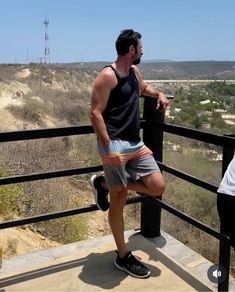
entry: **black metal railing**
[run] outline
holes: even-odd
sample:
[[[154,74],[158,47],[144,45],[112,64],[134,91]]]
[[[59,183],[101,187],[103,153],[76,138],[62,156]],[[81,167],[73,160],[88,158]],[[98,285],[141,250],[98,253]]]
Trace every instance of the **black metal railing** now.
[[[223,157],[222,176],[233,156],[235,147],[235,135],[218,135],[179,126],[164,123],[164,116],[162,113],[155,110],[156,102],[153,98],[145,98],[144,108],[143,137],[145,143],[153,152],[154,156],[162,170],[182,179],[214,193],[217,194],[218,187],[181,171],[177,170],[162,163],[163,149],[163,133],[166,132],[198,141],[212,144],[223,147]],[[142,213],[141,222],[142,234],[148,237],[160,236],[161,208],[162,208],[194,226],[220,240],[219,255],[219,267],[222,267],[226,271],[222,282],[218,280],[218,291],[228,291],[229,285],[230,252],[230,239],[222,232],[223,228],[221,228],[219,232],[202,223],[161,201],[161,198],[147,198],[142,204]],[[153,203],[154,200],[156,204]]]
[[[221,135],[217,135],[191,129],[184,127],[176,126],[164,123],[164,115],[155,110],[156,107],[155,100],[149,98],[145,98],[144,107],[144,114],[141,123],[143,130],[143,138],[145,143],[153,152],[154,157],[158,162],[161,170],[169,173],[179,178],[187,181],[211,192],[216,193],[218,187],[166,165],[162,163],[163,143],[163,132],[166,132],[220,146],[230,151],[235,148],[235,138]],[[161,210],[162,208],[203,231],[220,240],[219,261],[219,265],[223,265],[227,272],[227,276],[224,282],[218,284],[218,291],[228,291],[230,256],[230,245],[229,238],[225,235],[211,228],[165,203],[160,198],[156,198],[145,196],[138,196],[127,199],[127,204],[132,204],[141,202],[141,233],[146,237],[155,237],[160,235]],[[37,139],[66,136],[90,134],[94,132],[90,125],[50,129],[46,129],[19,131],[0,133],[0,143],[15,141]],[[89,167],[68,169],[59,170],[51,172],[35,173],[31,174],[0,178],[0,185],[13,184],[21,182],[50,179],[67,176],[78,175],[96,172],[102,170],[102,165],[98,165]],[[7,221],[0,222],[0,229],[13,227],[65,217],[98,210],[97,205],[90,205],[84,207],[59,211],[47,214],[43,214],[30,217]],[[223,153],[228,153],[225,149]],[[223,169],[227,168],[224,164]]]

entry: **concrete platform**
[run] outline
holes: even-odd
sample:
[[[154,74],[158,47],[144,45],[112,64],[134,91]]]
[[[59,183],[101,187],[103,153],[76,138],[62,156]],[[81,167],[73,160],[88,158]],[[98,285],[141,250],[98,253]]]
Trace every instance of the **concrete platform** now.
[[[167,234],[162,232],[162,236],[151,240],[146,239],[136,232],[132,231],[126,231],[125,236],[129,247],[135,255],[138,255],[142,260],[152,271],[151,277],[147,279],[138,279],[131,277],[125,273],[116,269],[113,264],[115,257],[115,247],[112,236],[106,236],[36,252],[3,261],[3,265],[0,275],[0,292],[21,291],[101,291],[105,290],[124,291],[217,291],[217,285],[210,282],[207,278],[207,270],[212,264],[201,256],[190,249]],[[233,290],[235,286],[231,282]]]

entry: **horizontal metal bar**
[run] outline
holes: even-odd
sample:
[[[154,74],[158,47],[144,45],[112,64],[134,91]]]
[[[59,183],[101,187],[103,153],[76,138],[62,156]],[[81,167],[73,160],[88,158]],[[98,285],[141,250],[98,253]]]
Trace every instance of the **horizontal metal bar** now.
[[[211,184],[197,178],[186,173],[180,171],[174,168],[168,166],[160,162],[157,162],[161,169],[164,171],[191,183],[209,191],[216,193],[218,188],[217,186]]]
[[[59,128],[41,129],[28,130],[20,131],[16,131],[6,132],[0,133],[0,142],[5,142],[26,140],[48,138],[75,135],[90,134],[94,133],[93,129],[91,125],[85,125],[81,126],[76,126]],[[233,147],[235,148],[235,138],[221,135],[218,135],[206,132],[196,130],[185,127],[179,126],[148,120],[141,119],[141,128],[146,123],[152,126],[156,126],[162,129],[163,131],[193,139],[220,146]]]
[[[39,215],[31,217],[3,222],[0,223],[0,229],[4,229],[12,227],[22,226],[22,225],[35,223],[42,222],[54,219],[76,215],[96,211],[100,209],[95,205],[92,205],[84,207],[78,208],[55,212],[46,214]],[[156,198],[153,198],[159,203],[161,207],[171,213],[198,228],[215,237],[219,239],[222,236],[216,231],[196,220],[176,209]],[[148,196],[137,196],[133,197],[127,199],[127,205],[142,202]]]
[[[165,132],[166,132],[193,139],[199,141],[214,145],[226,147],[235,148],[235,138],[223,135],[214,134],[197,130],[188,128],[186,127],[173,125],[166,123],[159,122],[151,120],[146,120],[142,119],[141,122],[141,127],[145,124],[149,125],[151,127],[157,127],[161,129]]]
[[[166,97],[169,99],[174,99],[174,95],[168,94],[166,94]],[[149,97],[147,98],[152,98],[155,99],[153,97],[149,96],[140,95],[140,97],[144,98]]]
[[[90,205],[90,206],[73,209],[72,209],[61,211],[45,214],[15,220],[7,221],[0,223],[0,229],[4,229],[12,227],[20,226],[33,223],[41,222],[59,218],[71,216],[80,214],[94,211],[98,210],[97,206],[95,205]]]
[[[49,179],[68,176],[77,175],[95,172],[102,171],[104,166],[100,165],[95,166],[82,168],[76,168],[72,169],[62,170],[51,172],[37,173],[33,174],[23,175],[8,177],[0,178],[0,185],[12,184],[17,183],[33,181],[45,179]],[[165,171],[182,179],[192,183],[205,189],[215,193],[217,192],[217,186],[210,184],[186,173],[179,171],[178,170],[168,166],[158,161],[158,163],[162,170]]]
[[[205,225],[199,221],[189,216],[173,207],[168,205],[169,204],[165,203],[157,198],[156,197],[152,198],[154,199],[159,203],[162,208],[173,214],[183,220],[187,222],[201,230],[205,232],[218,239],[222,238],[221,237],[220,233],[206,225]]]
[[[35,139],[48,138],[64,136],[77,135],[94,133],[93,129],[91,125],[85,125],[81,126],[77,126],[67,127],[58,128],[38,129],[30,130],[18,131],[4,132],[0,133],[0,142],[6,142],[15,141],[28,140]]]
[[[0,178],[0,185],[12,184],[16,183],[32,181],[55,178],[69,176],[75,175],[84,174],[101,171],[103,170],[103,166],[102,165],[98,165],[96,166],[86,167],[82,168],[78,168],[62,170],[51,172],[37,173],[33,174],[23,175],[8,177]]]
[[[2,222],[0,224],[0,229],[4,229],[19,226],[23,226],[21,225],[36,223],[60,218],[65,217],[86,213],[99,210],[97,206],[95,205],[90,205],[90,206],[60,211],[39,215],[34,216],[26,218],[13,220]],[[138,196],[136,197],[128,198],[126,205],[137,203],[143,201],[146,196]]]

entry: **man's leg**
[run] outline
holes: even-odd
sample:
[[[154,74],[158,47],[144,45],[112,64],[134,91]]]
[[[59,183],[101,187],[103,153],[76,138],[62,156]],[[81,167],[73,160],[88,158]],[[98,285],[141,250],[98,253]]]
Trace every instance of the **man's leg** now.
[[[146,194],[152,196],[161,196],[164,191],[165,187],[165,182],[163,177],[160,171],[159,172],[155,172],[153,173],[142,177],[137,181],[128,180],[128,183],[127,188],[136,191],[137,193],[141,193]]]
[[[123,210],[126,202],[127,192],[127,188],[122,186],[118,187],[111,187],[109,191],[110,197],[109,218],[109,222],[115,241],[117,248],[117,257],[115,261],[114,260],[114,265],[120,270],[124,271],[134,277],[141,278],[146,278],[150,276],[151,272],[142,262],[131,253],[131,251],[127,251],[126,246],[124,235],[124,225]]]
[[[123,211],[126,201],[127,193],[127,189],[124,187],[120,186],[120,187],[117,186],[115,187],[110,188],[109,193],[110,198],[109,215],[109,220],[110,228],[111,228],[120,257],[122,257],[127,253],[125,241],[124,236],[124,224]]]
[[[109,193],[110,197],[109,218],[109,222],[119,253],[120,257],[124,256],[127,252],[124,238],[124,226],[123,211],[126,201],[127,193],[127,189],[122,186],[119,187],[117,186],[110,188]],[[146,194],[154,196],[158,196],[162,194],[165,187],[165,183],[163,178],[161,172],[156,172],[142,177],[139,181],[135,182],[129,181],[127,187],[129,189],[131,189],[137,192]]]
[[[141,193],[145,193],[153,195],[159,195],[163,192],[165,184],[158,167],[153,157],[136,159],[129,163],[129,165],[126,169],[127,164],[123,162],[123,156],[119,153],[123,152],[123,142],[116,141],[115,147],[117,155],[104,156],[102,162],[103,162],[106,184],[109,190],[110,203],[109,210],[109,222],[117,248],[117,257],[114,263],[117,268],[124,271],[133,276],[139,278],[144,278],[149,277],[151,273],[149,269],[128,250],[127,252],[124,235],[124,225],[123,210],[126,203],[127,189],[129,188]],[[142,176],[141,180],[129,185],[127,180],[126,171],[135,181],[138,177],[138,173]],[[100,188],[96,187],[97,193],[102,195],[104,187]],[[121,146],[119,151],[116,150],[119,149],[118,145]],[[155,174],[155,172],[159,172],[159,174]],[[127,151],[129,155],[131,153]],[[102,191],[97,191],[101,189]]]
[[[146,278],[150,276],[151,272],[142,262],[131,253],[131,251],[127,251],[126,246],[124,235],[124,225],[123,210],[126,202],[127,192],[127,188],[124,186],[113,186],[109,188],[110,201],[109,214],[109,222],[112,232],[117,248],[117,256],[114,262],[115,266],[120,270],[124,271],[134,277],[141,278]],[[145,184],[142,182],[136,183],[136,187],[137,187],[139,191],[154,192],[150,189],[155,186],[155,176],[150,175],[145,177],[144,180]],[[147,186],[146,188],[145,183]]]

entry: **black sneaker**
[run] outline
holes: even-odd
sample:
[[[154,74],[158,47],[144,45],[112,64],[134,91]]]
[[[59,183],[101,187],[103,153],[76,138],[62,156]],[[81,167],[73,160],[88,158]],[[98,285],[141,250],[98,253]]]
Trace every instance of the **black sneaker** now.
[[[144,265],[133,255],[132,254],[130,250],[124,257],[125,258],[120,258],[118,252],[117,253],[117,257],[114,263],[115,266],[119,269],[124,271],[130,275],[137,278],[148,278],[152,272]]]
[[[102,211],[106,211],[109,207],[108,196],[108,192],[107,188],[104,187],[105,181],[105,179],[103,175],[97,176],[98,175],[93,175],[90,180],[90,181],[94,195],[95,195],[95,199],[97,207]]]

